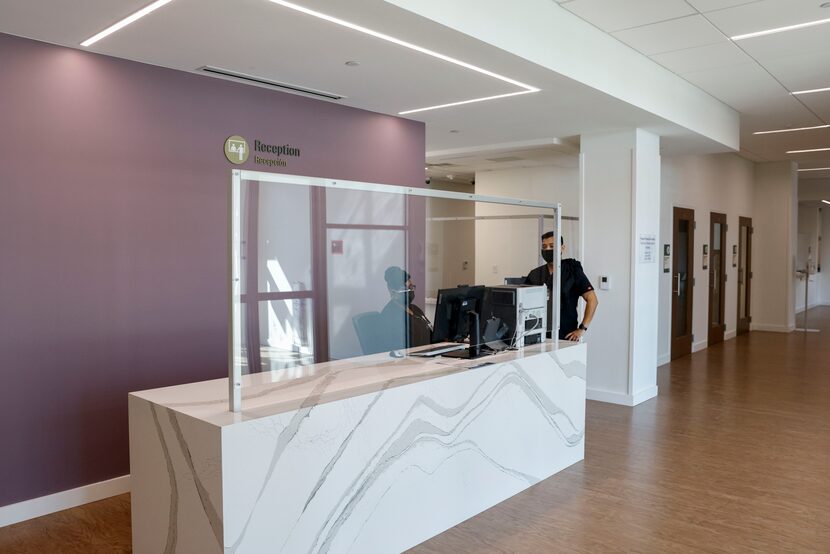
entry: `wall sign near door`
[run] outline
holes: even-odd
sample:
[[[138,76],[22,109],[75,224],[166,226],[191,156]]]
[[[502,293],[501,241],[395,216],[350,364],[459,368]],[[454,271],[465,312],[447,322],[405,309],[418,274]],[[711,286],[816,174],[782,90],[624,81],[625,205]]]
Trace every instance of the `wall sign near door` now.
[[[664,244],[663,253],[663,273],[670,273],[671,269],[671,244]]]
[[[709,261],[709,249],[708,245],[703,245],[703,254],[702,261],[703,259],[702,268],[704,270],[708,269]]]
[[[732,266],[733,268],[737,267],[738,257],[738,247],[737,245],[733,245],[732,254]]]

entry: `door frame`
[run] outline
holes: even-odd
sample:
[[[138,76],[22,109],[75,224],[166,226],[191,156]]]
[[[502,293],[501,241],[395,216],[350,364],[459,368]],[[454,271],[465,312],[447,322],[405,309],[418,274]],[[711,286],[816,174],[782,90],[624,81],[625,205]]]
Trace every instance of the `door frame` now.
[[[751,284],[753,275],[752,270],[752,237],[753,233],[752,218],[743,217],[739,217],[738,238],[738,274],[737,295],[736,318],[736,333],[739,335],[749,332],[752,319],[751,308]],[[740,318],[740,313],[741,291],[740,286],[742,281],[745,282],[746,292],[745,318]],[[747,239],[746,244],[741,244],[741,228],[747,227]],[[744,248],[746,248],[746,268],[741,268],[740,261],[742,257]],[[742,269],[746,271],[745,275],[741,274]]]
[[[672,294],[670,336],[670,357],[673,360],[691,354],[693,338],[694,274],[694,238],[696,225],[695,220],[695,213],[693,209],[677,207],[673,208],[672,231],[672,242],[674,250],[672,254],[672,280],[671,288]],[[680,273],[676,273],[679,237],[677,221],[681,219],[688,220],[690,224],[687,241],[687,264],[686,289],[687,293],[686,314],[686,324],[687,334],[676,339],[675,328],[677,304],[676,300],[679,292]],[[678,290],[674,287],[677,277]]]
[[[725,320],[726,264],[726,238],[728,226],[726,213],[710,212],[709,257],[710,255],[708,274],[709,304],[707,326],[707,341],[709,346],[723,342],[725,333]],[[715,251],[714,236],[714,228],[717,223],[721,224],[720,241],[720,251],[721,255],[720,266],[720,275],[715,276],[712,260]],[[715,312],[713,308],[713,296],[712,292],[716,282],[720,290],[719,299],[719,305],[715,308],[718,312],[720,325],[713,325],[712,323]]]

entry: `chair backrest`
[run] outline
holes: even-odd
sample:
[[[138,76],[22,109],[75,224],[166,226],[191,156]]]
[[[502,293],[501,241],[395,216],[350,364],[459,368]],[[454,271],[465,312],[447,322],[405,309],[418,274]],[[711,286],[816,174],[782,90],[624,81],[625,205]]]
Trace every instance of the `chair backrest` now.
[[[375,311],[358,314],[354,316],[352,320],[363,354],[372,354],[389,350],[386,346],[386,342],[380,313]]]

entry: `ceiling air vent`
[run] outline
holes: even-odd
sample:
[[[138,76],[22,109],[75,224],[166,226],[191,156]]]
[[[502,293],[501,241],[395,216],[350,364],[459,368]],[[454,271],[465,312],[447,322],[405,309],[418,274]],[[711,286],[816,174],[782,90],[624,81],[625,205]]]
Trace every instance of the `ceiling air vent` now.
[[[197,69],[199,71],[241,82],[245,82],[258,85],[264,85],[268,87],[280,90],[293,92],[331,100],[342,100],[345,96],[333,93],[311,89],[296,85],[279,82],[260,77],[253,76],[220,68],[208,66],[204,66]]]

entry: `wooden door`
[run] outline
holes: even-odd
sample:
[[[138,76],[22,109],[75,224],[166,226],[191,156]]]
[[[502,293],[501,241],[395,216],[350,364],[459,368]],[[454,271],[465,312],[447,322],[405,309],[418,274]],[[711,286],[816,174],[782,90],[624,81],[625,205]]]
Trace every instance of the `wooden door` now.
[[[710,218],[709,271],[709,310],[708,345],[723,342],[725,330],[725,300],[726,264],[726,233],[727,229],[726,214],[711,212]]]
[[[695,227],[693,210],[675,207],[673,218],[673,262],[672,285],[672,319],[671,360],[690,354],[693,340],[693,287],[694,283],[693,274],[694,232]]]
[[[751,286],[752,272],[751,267],[752,235],[753,231],[751,218],[739,217],[739,226],[738,265],[738,291],[737,324],[736,326],[738,335],[749,332],[751,320]]]

